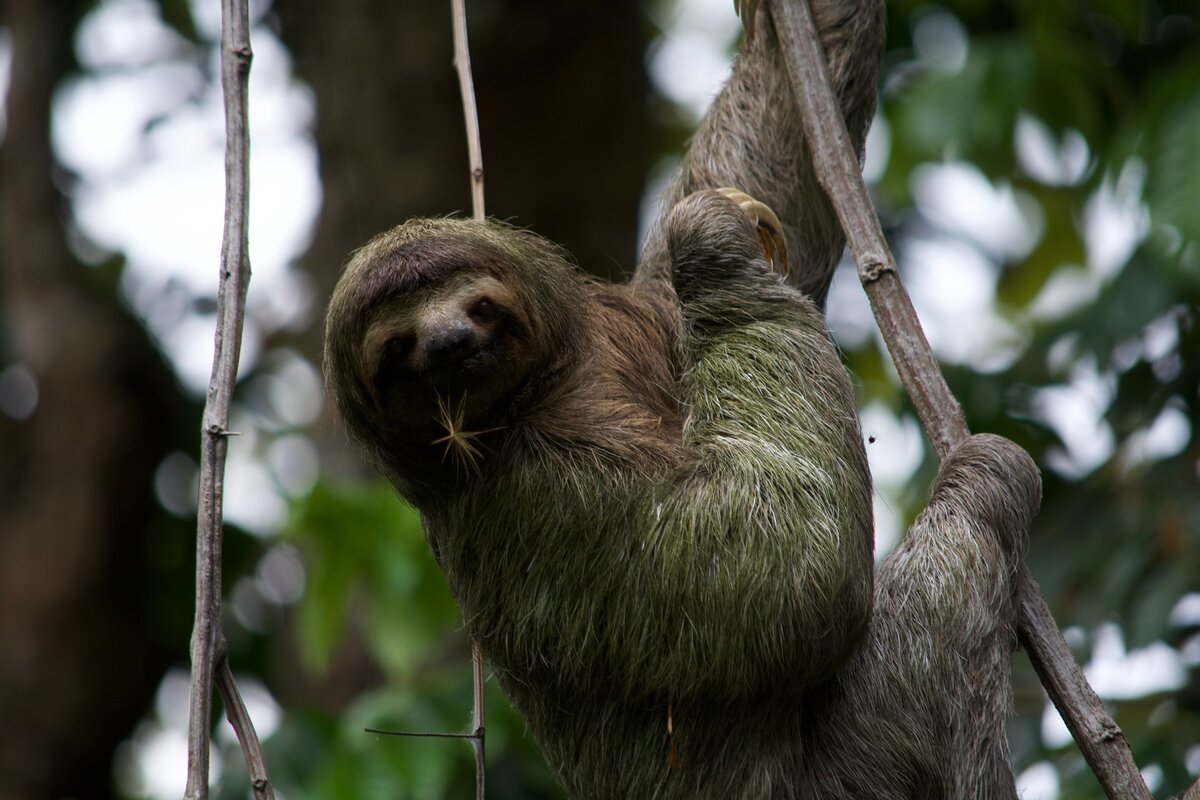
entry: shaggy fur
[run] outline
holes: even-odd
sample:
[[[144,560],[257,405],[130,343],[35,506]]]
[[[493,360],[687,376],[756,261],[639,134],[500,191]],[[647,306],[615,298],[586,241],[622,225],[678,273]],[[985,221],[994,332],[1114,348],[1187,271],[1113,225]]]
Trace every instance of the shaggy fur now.
[[[660,203],[665,215],[684,197],[699,189],[733,186],[771,207],[783,224],[789,260],[795,266],[788,279],[819,306],[823,306],[833,272],[843,252],[845,238],[828,199],[817,182],[803,134],[799,112],[767,12],[759,8],[753,34],[738,57],[728,84],[714,101],[693,138],[678,175],[665,190]],[[848,132],[861,157],[876,104],[877,82],[884,41],[884,0],[811,0],[812,11],[827,58],[832,86],[840,99]],[[669,277],[670,269],[663,226],[651,229],[634,283]]]
[[[730,201],[710,190],[680,202],[666,223],[683,326],[673,347],[656,307],[625,288],[590,282],[541,239],[500,225],[447,220],[413,222],[377,239],[353,258],[330,307],[326,370],[344,420],[403,494],[423,511],[428,537],[474,636],[563,783],[579,797],[771,797],[799,764],[801,696],[832,677],[863,640],[871,603],[871,486],[849,382],[815,304],[770,272],[749,219]],[[403,325],[462,275],[495,277],[519,291],[505,345],[490,342],[462,365],[485,381],[493,375],[521,375],[509,392],[483,409],[449,392],[448,379],[391,380],[396,367],[372,349],[380,322]],[[480,432],[478,472],[465,470],[439,445],[439,418],[412,411],[432,408],[439,394],[453,407],[464,404],[463,427]],[[485,363],[497,346],[509,355],[494,374]],[[729,742],[754,743],[734,765]],[[453,253],[454,271],[444,270],[434,253]],[[683,767],[668,770],[671,744]]]
[[[1022,449],[1000,437],[978,434],[959,447],[941,467],[926,509],[896,551],[888,555],[877,571],[874,610],[867,642],[830,684],[813,693],[805,703],[803,788],[794,796],[823,800],[837,798],[933,798],[985,800],[1016,797],[1005,730],[1010,708],[1010,661],[1016,642],[1016,582],[1027,542],[1027,531],[1040,503],[1041,484],[1036,465]]]
[[[841,246],[841,235],[814,182],[765,16],[760,14],[758,31],[694,143],[630,285],[605,285],[584,277],[556,247],[533,235],[493,222],[417,220],[381,235],[353,256],[329,303],[324,368],[346,426],[402,495],[422,511],[430,543],[474,637],[563,785],[575,798],[946,798],[1014,796],[1004,737],[1016,569],[1038,496],[1038,474],[1022,451],[995,437],[974,437],[944,464],[924,517],[872,580],[871,487],[850,384],[818,307]],[[860,147],[872,112],[882,30],[881,1],[818,0],[815,11],[852,133]],[[704,187],[735,184],[773,205],[784,223],[794,287],[769,270],[750,219],[728,198]]]

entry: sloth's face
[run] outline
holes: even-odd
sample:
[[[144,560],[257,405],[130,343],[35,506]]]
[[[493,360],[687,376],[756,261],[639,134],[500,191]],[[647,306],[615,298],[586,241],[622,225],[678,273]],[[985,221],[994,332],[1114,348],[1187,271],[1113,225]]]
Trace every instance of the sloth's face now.
[[[425,422],[445,407],[469,418],[487,413],[497,400],[522,382],[532,366],[532,344],[528,309],[519,294],[492,275],[452,275],[440,284],[418,288],[377,308],[363,338],[361,363],[366,364],[367,380],[383,412],[397,421]]]

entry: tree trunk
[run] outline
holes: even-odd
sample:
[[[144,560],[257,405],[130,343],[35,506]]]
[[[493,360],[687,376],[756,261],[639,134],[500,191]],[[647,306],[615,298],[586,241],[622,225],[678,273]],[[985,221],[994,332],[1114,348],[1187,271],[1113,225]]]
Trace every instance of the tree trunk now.
[[[103,273],[81,267],[66,248],[65,202],[51,180],[55,170],[49,142],[51,93],[71,64],[70,45],[75,23],[73,4],[28,0],[9,0],[4,17],[14,46],[6,131],[0,161],[0,369],[17,365],[36,382],[37,403],[30,415],[0,413],[0,721],[0,799],[111,797],[111,754],[146,709],[168,660],[166,651],[147,637],[154,608],[146,566],[152,526],[163,521],[152,487],[154,471],[170,447],[180,399],[167,369],[136,323],[118,308],[113,287],[102,285]],[[173,545],[159,526],[154,544],[162,550]]]
[[[571,4],[547,0],[481,0],[468,4],[471,52],[481,123],[488,214],[532,228],[567,247],[588,270],[609,276],[632,268],[636,254],[637,210],[649,161],[654,151],[648,101],[649,85],[643,66],[648,27],[635,0],[590,0]],[[321,159],[324,205],[314,242],[306,258],[326,299],[351,248],[412,216],[470,212],[469,171],[461,101],[454,71],[449,2],[352,0],[332,6],[317,0],[282,0],[277,4],[284,39],[292,50],[299,74],[315,88],[318,112],[315,133]]]

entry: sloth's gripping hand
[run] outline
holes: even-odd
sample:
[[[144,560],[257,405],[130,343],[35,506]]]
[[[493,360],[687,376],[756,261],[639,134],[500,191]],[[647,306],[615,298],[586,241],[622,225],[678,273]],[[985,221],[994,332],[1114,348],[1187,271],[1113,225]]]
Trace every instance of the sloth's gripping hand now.
[[[734,202],[750,220],[754,224],[756,233],[765,258],[769,261],[773,270],[786,277],[789,271],[787,244],[782,224],[774,212],[769,206],[738,189],[725,187],[715,191]]]
[[[678,203],[667,219],[666,228],[674,285],[684,308],[684,317],[697,324],[714,317],[745,321],[762,320],[773,315],[763,304],[789,315],[795,311],[779,308],[781,302],[788,307],[796,298],[778,279],[788,273],[788,253],[782,225],[770,207],[738,189],[722,188],[695,192]]]

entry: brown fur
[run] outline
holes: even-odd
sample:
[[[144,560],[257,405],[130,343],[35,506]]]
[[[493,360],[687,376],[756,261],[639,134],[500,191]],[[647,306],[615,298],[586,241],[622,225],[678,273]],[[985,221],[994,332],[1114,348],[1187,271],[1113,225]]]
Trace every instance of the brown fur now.
[[[800,772],[803,694],[830,679],[859,646],[866,631],[871,585],[870,483],[850,385],[815,304],[770,272],[751,221],[733,202],[714,192],[700,192],[677,205],[667,223],[673,283],[682,305],[664,308],[661,294],[600,285],[585,278],[545,241],[505,226],[448,220],[411,222],[375,240],[352,259],[329,308],[326,369],[343,417],[404,494],[422,510],[429,538],[471,631],[565,787],[579,797],[790,797]],[[447,376],[429,359],[420,334],[401,363],[378,354],[389,338],[373,331],[425,331],[429,308],[439,337],[446,306],[459,302],[464,318],[491,277],[505,286],[511,324],[476,340]],[[428,411],[439,402],[464,411],[451,427],[474,434],[470,470],[446,460],[442,422]],[[480,383],[455,393],[464,374]],[[731,734],[750,749],[729,751]],[[664,741],[668,715],[673,718],[671,742]],[[457,269],[442,274],[447,252]]]
[[[403,493],[415,502],[424,486],[456,481],[454,464],[446,464],[445,449],[434,442],[446,433],[438,411],[443,403],[469,431],[495,430],[480,443],[484,448],[520,419],[539,438],[566,447],[661,465],[677,462],[680,418],[671,389],[677,376],[673,348],[678,312],[660,296],[636,294],[629,287],[592,281],[570,266],[561,251],[533,235],[497,226],[494,230],[455,220],[424,220],[384,234],[359,251],[349,265],[331,303],[326,342],[326,370],[343,415],[353,428],[364,425],[364,443],[378,466],[405,486]],[[501,360],[468,373],[470,393],[454,385],[391,388],[379,379],[389,337],[413,332],[417,319],[449,294],[472,298],[472,288],[486,284],[492,300],[512,314],[512,324],[501,338],[509,346]]]
[[[843,243],[815,182],[770,27],[761,13],[757,32],[695,139],[630,286],[607,286],[584,278],[555,246],[497,223],[418,219],[378,237],[352,258],[329,306],[325,362],[330,386],[350,431],[406,498],[422,510],[430,542],[473,635],[565,788],[578,798],[1014,798],[1004,733],[1015,614],[1014,580],[1041,491],[1037,471],[1021,449],[997,437],[973,437],[944,463],[923,517],[872,578],[870,485],[852,391],[819,309]],[[872,112],[883,24],[880,0],[816,0],[814,10],[851,134],[860,149]],[[736,185],[772,205],[782,221],[792,267],[786,286],[764,261],[753,223],[729,199],[707,188]],[[500,313],[471,316],[484,295]],[[468,470],[446,446],[470,449]]]

